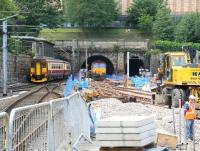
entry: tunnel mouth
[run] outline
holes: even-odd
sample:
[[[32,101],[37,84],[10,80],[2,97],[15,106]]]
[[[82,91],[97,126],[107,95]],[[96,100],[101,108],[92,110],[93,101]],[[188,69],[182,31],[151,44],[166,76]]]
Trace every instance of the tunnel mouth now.
[[[142,60],[137,56],[132,56],[129,60],[129,75],[130,77],[134,76],[138,76],[139,74],[139,69],[142,68],[144,69],[144,64]],[[127,65],[126,63],[125,70],[125,74],[127,74]]]
[[[92,70],[91,69],[92,64],[96,62],[99,63],[101,62],[106,64],[106,74],[108,75],[112,75],[114,72],[114,67],[112,63],[108,58],[101,55],[97,55],[89,57],[88,58],[87,60],[88,64],[88,70]],[[81,69],[85,69],[86,67],[86,62],[85,60],[81,67]]]

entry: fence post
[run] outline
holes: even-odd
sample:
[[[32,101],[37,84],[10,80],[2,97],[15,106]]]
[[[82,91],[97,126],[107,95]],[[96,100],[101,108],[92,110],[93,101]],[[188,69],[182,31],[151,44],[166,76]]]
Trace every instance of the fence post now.
[[[9,130],[9,117],[7,113],[5,115],[7,120],[5,121],[7,122],[6,127],[6,151],[9,151],[8,147],[8,143],[9,133],[8,134]]]
[[[53,151],[54,146],[53,141],[54,143],[53,138],[53,104],[51,100],[48,107],[48,136],[47,134],[48,139],[47,142],[48,140],[47,145],[48,151]]]
[[[195,121],[194,119],[194,124],[192,129],[193,133],[193,151],[195,151]]]
[[[8,151],[12,151],[12,146],[13,140],[12,135],[13,137],[13,123],[16,112],[16,109],[13,109],[10,114],[9,125],[9,127],[8,134],[9,132],[8,137]]]
[[[68,106],[69,108],[69,97],[65,97],[64,100],[64,127],[67,128],[67,126],[70,126],[66,124],[69,124],[69,121],[71,120],[70,117],[69,113],[70,115],[69,111]],[[72,142],[71,138],[72,138],[71,134],[71,130],[70,133],[69,131],[67,135],[69,136],[69,145],[71,149]]]

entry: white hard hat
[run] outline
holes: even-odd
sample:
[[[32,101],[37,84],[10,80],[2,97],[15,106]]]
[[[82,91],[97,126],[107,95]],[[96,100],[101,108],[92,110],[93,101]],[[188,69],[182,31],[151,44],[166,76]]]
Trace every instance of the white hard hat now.
[[[189,99],[195,99],[197,98],[193,95],[191,95],[190,94]]]

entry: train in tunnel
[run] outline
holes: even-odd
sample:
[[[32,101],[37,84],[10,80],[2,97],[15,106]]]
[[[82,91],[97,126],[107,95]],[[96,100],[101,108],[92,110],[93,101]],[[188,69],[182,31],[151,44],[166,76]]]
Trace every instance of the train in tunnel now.
[[[37,57],[39,58],[34,58],[31,63],[30,72],[30,81],[36,83],[40,83],[49,81],[57,79],[63,79],[69,76],[71,72],[71,67],[70,63],[62,60],[46,57],[41,57],[43,58]]]
[[[106,74],[106,63],[105,62],[100,60],[95,60],[97,61],[92,62],[91,67],[91,71],[93,74],[104,75]]]

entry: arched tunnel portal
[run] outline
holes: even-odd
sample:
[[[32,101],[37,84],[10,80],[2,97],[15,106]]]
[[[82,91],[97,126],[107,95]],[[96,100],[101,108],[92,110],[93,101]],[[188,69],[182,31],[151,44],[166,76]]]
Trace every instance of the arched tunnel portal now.
[[[91,67],[92,63],[97,62],[104,62],[106,65],[106,74],[110,74],[109,75],[114,73],[114,66],[112,62],[110,61],[111,60],[101,55],[94,55],[96,56],[92,56],[88,57],[87,61],[88,63],[88,70],[91,70]],[[86,61],[84,61],[81,67],[81,69],[84,69],[86,66]]]
[[[131,56],[129,60],[129,74],[131,77],[134,76],[139,75],[139,69],[142,68],[144,69],[145,67],[144,68],[144,64],[143,60],[142,60],[137,56]],[[125,66],[125,73],[127,73],[127,63]]]

